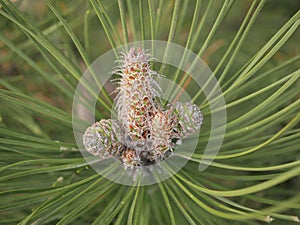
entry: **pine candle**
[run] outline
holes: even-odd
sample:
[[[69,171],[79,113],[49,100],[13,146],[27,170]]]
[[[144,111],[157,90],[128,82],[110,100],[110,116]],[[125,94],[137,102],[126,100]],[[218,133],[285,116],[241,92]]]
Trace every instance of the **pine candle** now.
[[[174,105],[170,104],[164,107],[160,103],[159,99],[161,91],[159,86],[155,79],[158,75],[155,71],[151,70],[150,65],[151,56],[143,50],[139,48],[132,48],[126,53],[122,53],[120,64],[116,69],[114,73],[120,76],[118,83],[116,102],[117,120],[102,120],[97,122],[87,129],[83,137],[83,144],[88,152],[103,159],[112,158],[118,159],[127,167],[152,165],[167,158],[174,149],[177,144],[181,144],[182,140],[198,130],[202,124],[203,118],[201,111],[195,104],[178,102]]]

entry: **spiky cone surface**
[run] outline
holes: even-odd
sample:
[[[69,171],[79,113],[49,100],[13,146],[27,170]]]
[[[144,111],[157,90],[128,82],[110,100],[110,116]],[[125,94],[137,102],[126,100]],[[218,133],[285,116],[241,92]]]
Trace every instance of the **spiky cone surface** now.
[[[158,83],[152,78],[158,74],[151,70],[149,65],[150,55],[146,53],[140,48],[135,49],[131,48],[127,54],[124,53],[120,60],[121,64],[117,69],[116,74],[119,74],[121,77],[119,81],[118,92],[116,99],[116,108],[118,113],[118,117],[124,131],[124,138],[125,144],[129,147],[138,148],[136,147],[145,145],[152,129],[151,121],[155,107],[154,98],[158,96],[159,88]]]
[[[169,105],[167,109],[163,110],[159,107],[154,111],[153,116],[151,123],[152,127],[151,134],[152,147],[149,153],[149,157],[153,160],[164,159],[166,152],[172,150],[175,146],[176,141],[180,138],[177,127],[178,123],[178,119],[176,113],[175,115],[173,106]]]
[[[130,168],[138,166],[142,166],[143,164],[143,162],[140,156],[141,154],[141,152],[138,152],[133,149],[125,147],[120,153],[119,156],[119,160],[122,162],[125,167],[125,168],[130,167]]]
[[[177,115],[178,119],[178,123],[180,127],[180,137],[185,138],[196,132],[200,128],[203,121],[203,116],[198,106],[190,102],[182,103],[180,102],[176,102],[174,106],[175,108],[175,112]]]
[[[91,154],[100,157],[101,159],[105,159],[114,157],[120,153],[124,147],[124,145],[119,141],[118,141],[116,133],[114,132],[113,125],[117,121],[109,120],[105,120],[103,119],[102,121],[96,122],[91,126],[87,128],[83,136],[83,143],[87,151]]]

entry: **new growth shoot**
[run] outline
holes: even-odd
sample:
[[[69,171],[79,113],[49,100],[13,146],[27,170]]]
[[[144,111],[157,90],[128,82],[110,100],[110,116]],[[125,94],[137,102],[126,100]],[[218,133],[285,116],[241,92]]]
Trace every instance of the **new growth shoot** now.
[[[83,137],[83,143],[86,149],[89,153],[102,159],[115,158],[121,161],[125,167],[135,167],[152,165],[171,156],[176,146],[182,143],[182,140],[198,130],[202,124],[203,118],[202,114],[198,106],[190,102],[183,103],[178,102],[164,106],[161,103],[161,90],[155,79],[158,75],[156,71],[151,70],[150,63],[152,57],[141,48],[132,48],[126,53],[122,53],[119,61],[120,65],[113,72],[121,77],[118,81],[117,95],[115,99],[115,109],[117,113],[117,119],[104,119],[87,128]]]

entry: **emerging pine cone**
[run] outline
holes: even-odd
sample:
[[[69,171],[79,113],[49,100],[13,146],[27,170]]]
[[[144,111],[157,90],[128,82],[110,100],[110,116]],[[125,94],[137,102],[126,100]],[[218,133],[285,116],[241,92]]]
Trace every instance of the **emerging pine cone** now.
[[[83,136],[83,143],[87,151],[93,155],[98,156],[103,159],[105,159],[113,157],[117,155],[124,147],[122,143],[118,141],[116,135],[114,131],[113,126],[114,121],[110,120],[101,120],[100,122],[96,122],[91,126],[87,128]]]
[[[153,154],[157,155],[161,155],[161,158],[164,158],[164,153],[174,148],[175,147],[174,140],[175,139],[180,139],[180,137],[176,131],[176,127],[178,123],[178,119],[176,115],[174,113],[174,109],[171,105],[165,110],[157,109],[154,113],[153,119],[151,120],[152,130],[151,128],[152,147],[153,151],[152,152],[152,156]]]
[[[118,83],[116,102],[116,109],[118,117],[118,121],[112,120],[103,120],[97,122],[87,129],[83,137],[83,143],[88,152],[94,155],[99,156],[103,159],[114,157],[122,162],[125,168],[132,167],[152,165],[170,156],[177,144],[181,144],[182,139],[197,131],[200,127],[202,123],[203,117],[199,108],[194,103],[182,103],[178,102],[173,105],[162,107],[157,100],[160,96],[160,89],[154,78],[158,74],[150,69],[150,55],[146,53],[140,48],[135,49],[131,48],[127,54],[123,53],[120,61],[121,65],[117,67],[115,73],[121,76]]]
[[[180,126],[182,139],[183,138],[185,138],[194,133],[200,128],[203,121],[203,116],[198,106],[192,103],[185,103],[177,102],[175,105],[175,109],[178,116],[178,121]]]

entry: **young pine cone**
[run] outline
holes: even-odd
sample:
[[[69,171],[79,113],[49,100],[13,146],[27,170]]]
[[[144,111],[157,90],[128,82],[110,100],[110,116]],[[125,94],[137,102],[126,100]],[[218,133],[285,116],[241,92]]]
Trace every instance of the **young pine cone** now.
[[[180,126],[180,131],[182,139],[183,138],[185,138],[194,133],[200,128],[203,121],[203,116],[198,106],[192,103],[188,102],[186,103],[176,102],[174,107],[178,118],[178,122]]]
[[[83,143],[86,149],[89,153],[93,155],[98,156],[103,159],[105,159],[113,157],[117,155],[124,147],[124,145],[120,142],[118,140],[114,131],[113,127],[113,123],[115,123],[115,121],[109,120],[102,120],[100,121],[95,123],[91,126],[87,128],[83,136]]]

